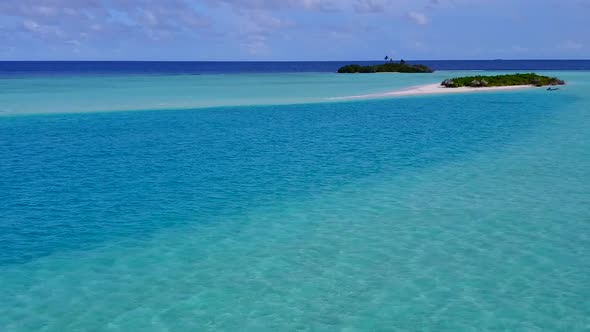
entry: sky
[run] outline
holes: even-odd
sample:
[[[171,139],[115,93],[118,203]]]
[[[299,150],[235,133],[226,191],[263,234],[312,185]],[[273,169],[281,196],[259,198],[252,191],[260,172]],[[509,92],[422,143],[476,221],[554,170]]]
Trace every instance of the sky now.
[[[0,60],[184,60],[207,61],[330,60],[378,60],[387,55],[395,59],[590,59],[590,0],[0,0]]]

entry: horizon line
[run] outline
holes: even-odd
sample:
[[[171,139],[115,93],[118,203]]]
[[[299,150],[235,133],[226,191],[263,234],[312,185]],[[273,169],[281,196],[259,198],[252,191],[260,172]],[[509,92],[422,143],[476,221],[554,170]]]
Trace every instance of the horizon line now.
[[[379,60],[375,59],[367,60],[293,60],[87,60],[29,60],[31,59],[23,60],[0,60],[0,62],[188,62],[196,63],[199,62],[224,63],[246,62],[259,63],[263,63],[274,62],[278,63],[295,62],[351,62],[355,61],[362,62],[379,62],[384,61],[383,59]],[[569,59],[565,58],[527,59],[507,59],[498,58],[494,59],[413,59],[405,60],[410,62],[421,61],[590,61],[590,58],[585,59],[579,58],[575,58]],[[394,61],[401,60],[403,59],[394,59]]]

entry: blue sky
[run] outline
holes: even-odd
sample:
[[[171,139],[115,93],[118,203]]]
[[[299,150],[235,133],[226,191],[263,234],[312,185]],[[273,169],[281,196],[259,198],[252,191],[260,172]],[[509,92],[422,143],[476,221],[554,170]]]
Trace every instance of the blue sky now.
[[[549,58],[590,59],[590,0],[308,0],[0,0],[0,60],[361,60],[380,59],[387,54],[395,58],[418,59],[544,59]]]

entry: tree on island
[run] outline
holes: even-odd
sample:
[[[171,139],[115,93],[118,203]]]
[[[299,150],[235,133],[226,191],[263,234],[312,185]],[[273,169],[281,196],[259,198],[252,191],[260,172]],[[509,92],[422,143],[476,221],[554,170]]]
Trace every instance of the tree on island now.
[[[398,62],[394,62],[394,59],[390,55],[385,55],[384,58],[385,63],[381,64],[374,65],[362,66],[358,64],[352,64],[344,66],[338,69],[338,73],[372,73],[389,72],[412,73],[432,73],[434,70],[424,65],[420,64],[407,64],[405,60],[401,59],[398,64]]]
[[[544,86],[564,85],[566,83],[562,80],[554,77],[543,76],[532,73],[517,73],[515,74],[510,74],[490,76],[474,76],[458,77],[451,79],[447,79],[442,82],[441,85],[448,88],[468,87],[472,87],[476,88],[483,87],[513,86],[518,85],[530,85],[539,87]]]
[[[394,62],[392,58],[388,56],[385,57],[385,63],[376,65],[363,66],[356,64],[347,65],[342,67],[338,69],[338,73],[366,73],[389,72],[414,73],[431,73],[434,71],[426,66],[418,64],[413,65],[411,64],[406,64],[404,60],[399,63]]]

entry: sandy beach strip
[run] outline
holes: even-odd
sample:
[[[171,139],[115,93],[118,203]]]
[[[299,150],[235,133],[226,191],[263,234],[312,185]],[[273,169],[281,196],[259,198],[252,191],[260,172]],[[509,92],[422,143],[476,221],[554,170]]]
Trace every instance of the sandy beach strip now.
[[[530,88],[534,87],[530,85],[502,86],[498,87],[481,87],[477,88],[469,87],[447,88],[437,83],[431,84],[415,86],[400,90],[388,92],[371,94],[352,96],[329,98],[333,100],[360,99],[365,98],[375,98],[393,96],[406,96],[419,95],[442,94],[462,93],[473,92],[491,91],[512,90]]]

